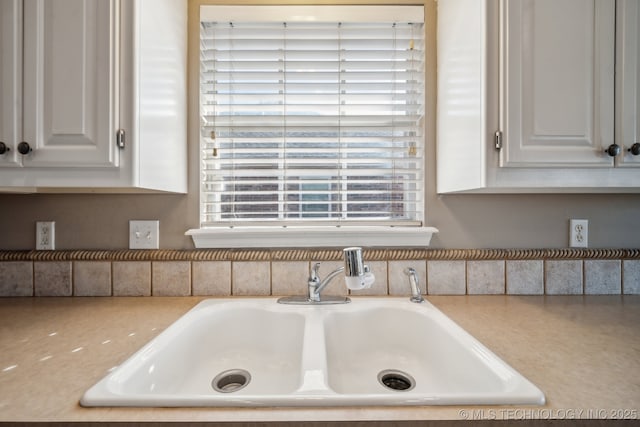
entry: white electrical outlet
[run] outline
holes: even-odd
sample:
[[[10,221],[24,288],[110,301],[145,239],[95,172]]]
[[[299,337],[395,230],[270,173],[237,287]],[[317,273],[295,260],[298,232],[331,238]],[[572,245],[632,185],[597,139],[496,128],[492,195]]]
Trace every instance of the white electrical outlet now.
[[[588,247],[588,220],[584,219],[570,219],[570,232],[569,241],[570,247]]]
[[[36,221],[36,250],[55,250],[55,221]]]
[[[159,249],[159,220],[153,220],[145,221],[139,220],[129,220],[129,249]]]

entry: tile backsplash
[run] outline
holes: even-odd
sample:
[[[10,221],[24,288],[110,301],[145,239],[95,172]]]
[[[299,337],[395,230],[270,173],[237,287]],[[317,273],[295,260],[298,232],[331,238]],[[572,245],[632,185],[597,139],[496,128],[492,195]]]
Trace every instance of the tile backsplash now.
[[[304,295],[310,263],[321,262],[321,277],[341,265],[339,250],[312,250],[201,251],[160,250],[156,251],[0,251],[0,297],[55,296],[232,296]],[[421,288],[425,294],[441,295],[508,294],[515,295],[640,294],[640,250],[432,250],[428,249],[390,250],[365,250],[364,256],[377,278],[371,289],[352,293],[356,295],[409,295],[409,283],[404,271],[408,266],[414,268],[419,274]],[[326,290],[325,294],[346,294],[346,289],[335,279]]]

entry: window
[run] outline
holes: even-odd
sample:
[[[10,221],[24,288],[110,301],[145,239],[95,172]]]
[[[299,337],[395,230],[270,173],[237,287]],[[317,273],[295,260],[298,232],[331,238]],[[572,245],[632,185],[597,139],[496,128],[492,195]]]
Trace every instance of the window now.
[[[424,75],[423,8],[415,6],[201,6],[200,66],[201,170],[201,227],[347,225],[421,226],[423,221],[424,165]]]

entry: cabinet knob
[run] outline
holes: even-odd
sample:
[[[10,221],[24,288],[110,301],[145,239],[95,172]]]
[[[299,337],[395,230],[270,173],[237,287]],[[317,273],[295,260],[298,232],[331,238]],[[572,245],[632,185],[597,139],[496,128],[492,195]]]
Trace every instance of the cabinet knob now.
[[[614,157],[618,156],[619,155],[621,151],[621,147],[619,145],[615,144],[611,144],[605,151],[609,156]]]
[[[2,155],[10,151],[10,147],[7,146],[4,142],[0,142],[0,155]]]
[[[28,143],[26,142],[23,142],[19,143],[17,148],[19,153],[23,155],[25,155],[31,152],[32,150]]]
[[[637,142],[635,143],[627,150],[632,153],[631,154],[635,156],[640,155],[640,143]]]

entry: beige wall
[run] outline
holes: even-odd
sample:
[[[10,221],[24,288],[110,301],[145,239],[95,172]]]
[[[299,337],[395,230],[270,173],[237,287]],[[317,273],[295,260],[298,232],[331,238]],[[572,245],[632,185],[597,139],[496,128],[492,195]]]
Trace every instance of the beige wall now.
[[[435,193],[435,102],[427,107],[428,124],[427,155],[428,181],[426,191],[426,210],[427,224],[438,228],[441,232],[432,239],[432,248],[566,248],[568,241],[568,218],[589,218],[589,246],[593,248],[640,248],[640,194],[582,195],[453,195],[440,196]],[[160,248],[185,249],[193,247],[190,239],[184,236],[186,229],[198,227],[198,156],[196,132],[190,132],[189,149],[190,190],[188,195],[138,195],[72,194],[0,195],[0,249],[24,250],[35,248],[35,220],[56,220],[56,249],[124,249],[128,247],[128,220],[133,219],[160,219]],[[435,94],[435,58],[428,58],[428,68],[432,70],[427,83],[427,90]],[[427,1],[427,24],[433,30],[435,22],[433,2]],[[190,118],[190,129],[197,129],[198,117],[192,114]],[[435,31],[427,30],[428,42],[435,46]],[[194,94],[197,89],[197,82],[193,77],[189,87]],[[197,67],[191,67],[190,75],[197,76]],[[196,6],[196,1],[190,1],[192,11]],[[192,31],[190,44],[197,34]]]
[[[568,218],[589,218],[589,246],[593,248],[640,248],[640,195],[466,195],[436,196],[432,184],[428,192],[427,207],[428,223],[441,231],[432,241],[432,247],[443,248],[559,248],[568,246]],[[124,249],[128,247],[128,219],[160,219],[160,248],[183,249],[192,248],[192,242],[183,234],[186,230],[198,225],[197,194],[185,195],[0,195],[0,249],[26,250],[35,248],[35,220],[56,220],[56,249]]]

